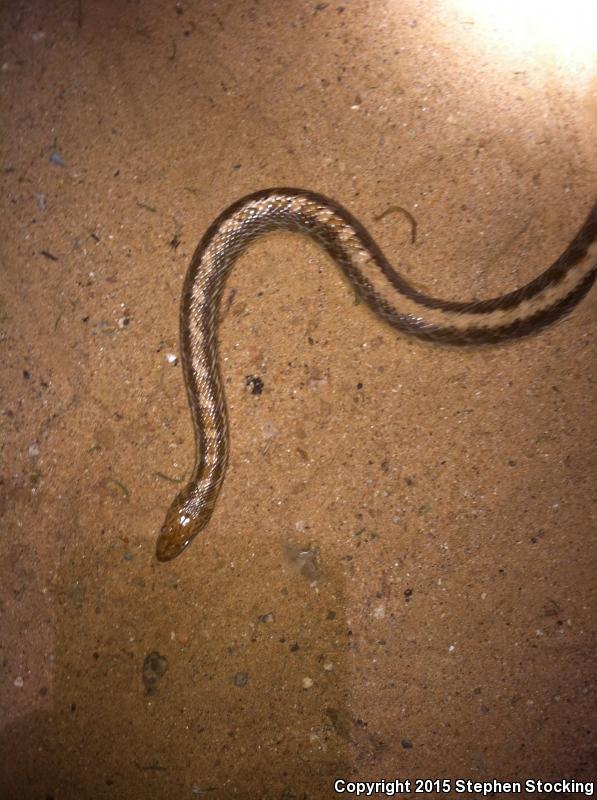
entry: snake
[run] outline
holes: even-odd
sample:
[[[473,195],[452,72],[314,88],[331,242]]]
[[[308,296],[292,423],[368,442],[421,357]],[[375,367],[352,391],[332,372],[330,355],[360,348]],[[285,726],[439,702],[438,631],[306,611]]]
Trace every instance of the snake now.
[[[597,201],[565,250],[545,271],[521,287],[490,299],[463,301],[438,299],[421,291],[395,270],[363,225],[339,203],[315,192],[292,188],[270,188],[246,196],[226,208],[209,227],[194,252],[183,283],[180,311],[180,344],[181,362],[195,433],[195,463],[189,480],[173,500],[157,539],[156,554],[158,561],[169,561],[180,555],[210,520],[225,476],[229,452],[228,417],[218,358],[218,329],[224,285],[238,257],[259,237],[279,230],[305,234],[321,246],[345,275],[357,296],[383,321],[403,333],[419,339],[458,346],[496,344],[534,334],[568,314],[589,291],[597,276]]]

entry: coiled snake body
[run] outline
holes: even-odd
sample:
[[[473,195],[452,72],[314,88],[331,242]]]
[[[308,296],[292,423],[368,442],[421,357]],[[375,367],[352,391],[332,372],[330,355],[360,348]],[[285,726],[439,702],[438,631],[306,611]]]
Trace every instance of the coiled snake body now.
[[[465,302],[440,300],[418,291],[397,273],[361,224],[339,204],[313,192],[298,189],[276,188],[255,193],[234,203],[215,220],[204,235],[190,263],[182,293],[180,327],[182,365],[194,424],[197,455],[191,479],[173,501],[157,541],[157,558],[163,562],[177,557],[207,524],[211,516],[225,475],[228,457],[228,432],[226,406],[218,365],[217,326],[224,283],[236,259],[251,242],[262,235],[277,230],[301,232],[316,240],[343,270],[356,292],[382,320],[403,332],[422,339],[458,345],[495,343],[532,334],[567,314],[591,288],[597,273],[597,202],[567,249],[547,270],[521,288],[490,300]],[[373,276],[378,270],[390,285],[397,307],[379,293]]]

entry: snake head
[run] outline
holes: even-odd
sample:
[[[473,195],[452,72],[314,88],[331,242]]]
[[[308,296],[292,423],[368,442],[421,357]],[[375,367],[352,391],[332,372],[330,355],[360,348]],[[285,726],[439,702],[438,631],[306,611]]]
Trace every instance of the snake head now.
[[[160,562],[169,561],[180,555],[193,539],[208,523],[213,510],[214,503],[198,502],[193,496],[193,488],[187,487],[177,495],[167,513],[156,543],[156,557]]]

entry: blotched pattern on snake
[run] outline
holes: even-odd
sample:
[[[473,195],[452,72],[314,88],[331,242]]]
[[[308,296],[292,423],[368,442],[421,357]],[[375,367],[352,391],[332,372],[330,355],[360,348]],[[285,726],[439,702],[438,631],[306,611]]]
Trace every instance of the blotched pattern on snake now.
[[[535,333],[570,312],[589,290],[597,275],[597,202],[569,246],[547,270],[521,288],[495,298],[481,301],[446,301],[428,296],[415,288],[394,269],[362,225],[339,204],[313,192],[287,188],[274,188],[255,193],[234,203],[215,220],[204,235],[190,263],[182,293],[180,321],[181,358],[195,432],[196,458],[191,478],[172,503],[157,541],[157,558],[162,562],[176,558],[209,522],[225,475],[228,457],[228,431],[226,406],[218,363],[217,329],[224,283],[238,257],[252,241],[277,229],[304,233],[320,244],[345,274],[358,296],[386,323],[417,338],[456,345],[497,343]],[[387,286],[382,295],[376,287],[381,275]]]

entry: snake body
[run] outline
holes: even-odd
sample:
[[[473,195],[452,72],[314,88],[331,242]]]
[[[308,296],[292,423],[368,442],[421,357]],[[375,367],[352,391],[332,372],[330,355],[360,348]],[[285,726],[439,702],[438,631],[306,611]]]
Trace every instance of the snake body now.
[[[565,251],[547,270],[521,288],[491,299],[479,301],[447,301],[431,297],[416,289],[394,269],[362,225],[338,203],[313,192],[289,188],[272,188],[244,197],[225,210],[209,227],[193,255],[183,286],[180,320],[181,358],[195,432],[196,460],[190,481],[174,499],[158,537],[156,555],[161,562],[176,558],[209,522],[225,475],[228,458],[228,429],[226,407],[218,363],[217,328],[224,284],[237,258],[256,238],[279,229],[306,234],[320,244],[345,274],[357,294],[386,323],[417,338],[456,345],[496,343],[532,334],[566,315],[590,289],[597,275],[597,202]],[[381,295],[375,282],[383,275],[387,290]],[[392,294],[396,308],[385,295]]]

